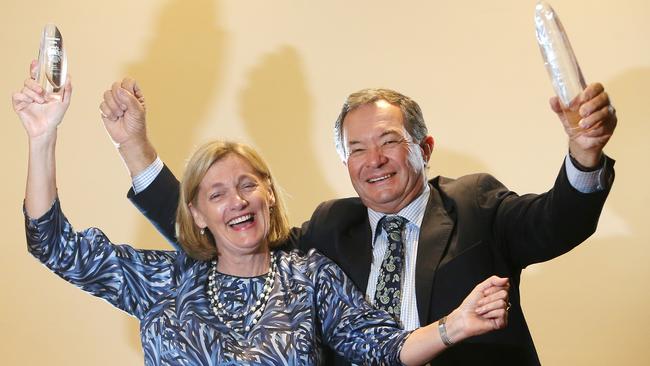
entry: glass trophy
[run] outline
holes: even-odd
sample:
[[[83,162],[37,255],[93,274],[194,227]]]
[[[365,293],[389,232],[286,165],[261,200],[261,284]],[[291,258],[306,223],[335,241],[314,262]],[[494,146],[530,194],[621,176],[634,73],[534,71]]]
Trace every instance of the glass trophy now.
[[[44,29],[42,34],[39,52],[36,80],[47,94],[59,95],[59,91],[64,87],[67,75],[67,59],[62,37],[58,28],[53,24],[47,24]]]
[[[580,129],[578,124],[581,118],[578,112],[580,105],[578,97],[586,86],[583,76],[563,26],[557,14],[551,6],[543,1],[538,1],[535,8],[535,23],[537,39],[544,61],[556,94],[560,99],[565,116],[571,129]]]

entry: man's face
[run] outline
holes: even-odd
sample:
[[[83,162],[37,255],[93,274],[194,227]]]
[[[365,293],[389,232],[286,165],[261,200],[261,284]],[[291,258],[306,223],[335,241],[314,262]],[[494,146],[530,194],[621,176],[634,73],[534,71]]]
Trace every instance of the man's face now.
[[[384,213],[396,213],[414,200],[422,191],[426,182],[424,167],[433,146],[433,139],[428,135],[421,147],[414,143],[405,129],[401,109],[383,100],[360,106],[347,114],[343,122],[343,135],[346,153],[348,157],[346,164],[353,187],[365,205],[373,210]]]

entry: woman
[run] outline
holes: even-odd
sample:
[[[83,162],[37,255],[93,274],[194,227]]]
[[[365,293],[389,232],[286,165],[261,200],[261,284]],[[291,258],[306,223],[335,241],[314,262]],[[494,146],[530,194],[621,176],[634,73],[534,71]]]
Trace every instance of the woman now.
[[[355,363],[380,364],[423,364],[445,349],[444,336],[454,342],[506,326],[508,280],[492,277],[475,288],[460,307],[447,316],[446,335],[439,333],[438,323],[411,332],[402,330],[388,314],[369,305],[337,266],[317,252],[305,254],[280,250],[288,234],[288,224],[282,202],[267,166],[251,147],[235,143],[213,142],[201,147],[189,161],[183,181],[177,221],[180,242],[186,252],[139,250],[113,243],[96,227],[76,233],[61,211],[56,191],[54,154],[57,128],[70,102],[72,87],[68,81],[59,98],[46,95],[33,79],[26,79],[23,90],[13,95],[13,105],[28,134],[30,151],[25,206],[28,249],[33,255],[61,277],[136,317],[141,321],[141,337],[147,365],[276,364],[319,364],[321,344],[325,343]]]

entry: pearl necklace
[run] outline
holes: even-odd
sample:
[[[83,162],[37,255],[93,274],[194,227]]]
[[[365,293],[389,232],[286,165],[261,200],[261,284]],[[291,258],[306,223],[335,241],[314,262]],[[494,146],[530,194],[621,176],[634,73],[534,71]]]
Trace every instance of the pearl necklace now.
[[[252,307],[245,307],[239,312],[235,313],[226,309],[225,304],[219,300],[219,296],[221,289],[222,283],[216,279],[217,275],[217,259],[211,261],[212,265],[208,277],[208,285],[207,292],[211,310],[218,319],[230,329],[234,329],[230,322],[242,320],[242,325],[248,315],[253,314],[250,325],[243,326],[243,330],[247,332],[258,322],[265,308],[275,281],[276,267],[276,257],[273,251],[270,256],[270,268],[265,277],[263,290],[259,298]]]

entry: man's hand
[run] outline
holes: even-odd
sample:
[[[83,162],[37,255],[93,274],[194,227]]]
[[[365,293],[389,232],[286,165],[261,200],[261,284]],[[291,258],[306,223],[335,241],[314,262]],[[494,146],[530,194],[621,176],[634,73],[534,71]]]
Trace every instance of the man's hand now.
[[[104,92],[103,99],[100,105],[101,116],[106,129],[119,151],[131,175],[134,176],[150,165],[156,159],[156,153],[147,136],[146,129],[146,113],[145,100],[142,92],[134,79],[125,78],[120,82],[113,83],[111,89]]]
[[[616,113],[602,84],[596,83],[588,86],[578,98],[580,121],[577,128],[571,125],[566,116],[558,97],[550,98],[550,105],[552,109],[558,116],[562,122],[569,139],[569,150],[572,156],[582,166],[586,168],[595,168],[600,164],[603,149],[612,135],[617,124]]]
[[[119,146],[124,143],[138,140],[143,141],[147,139],[146,133],[145,114],[146,109],[142,92],[134,79],[126,78],[119,82],[113,83],[111,89],[104,92],[103,99],[100,105],[101,116],[106,129],[114,143]]]

